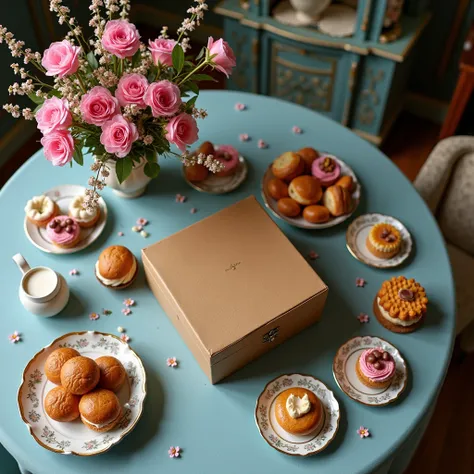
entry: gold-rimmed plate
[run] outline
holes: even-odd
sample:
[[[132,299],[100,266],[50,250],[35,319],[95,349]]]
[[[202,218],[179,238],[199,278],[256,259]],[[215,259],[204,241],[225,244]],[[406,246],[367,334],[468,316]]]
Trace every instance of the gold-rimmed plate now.
[[[369,266],[377,268],[390,268],[398,266],[404,262],[411,254],[413,247],[412,237],[410,233],[403,223],[394,217],[377,213],[368,213],[360,216],[353,220],[346,231],[346,247],[354,258]],[[366,240],[371,228],[377,223],[387,223],[398,229],[402,238],[401,248],[397,255],[389,259],[382,259],[375,256],[369,251],[366,245]]]
[[[131,349],[129,345],[114,335],[92,331],[84,331],[65,334],[37,353],[26,366],[18,393],[18,403],[20,414],[30,433],[41,446],[51,451],[62,454],[72,454],[80,456],[91,456],[103,453],[122,440],[134,428],[141,416],[146,395],[146,373],[139,356]],[[44,370],[44,364],[50,353],[61,347],[72,347],[83,355],[94,359],[106,355],[112,356],[121,361],[128,375],[127,382],[116,394],[123,407],[123,415],[116,427],[110,431],[101,433],[90,430],[79,420],[61,423],[49,418],[44,409],[44,397],[55,385],[47,379]]]
[[[257,399],[255,411],[255,420],[260,434],[269,445],[281,453],[294,456],[308,456],[313,455],[325,449],[335,437],[339,428],[340,412],[339,404],[332,391],[322,382],[311,375],[297,374],[284,374],[269,382]],[[321,401],[324,411],[324,421],[322,427],[314,432],[304,436],[295,436],[283,430],[275,419],[275,400],[278,394],[292,387],[304,388],[313,392]]]
[[[307,221],[300,215],[294,218],[285,216],[278,211],[277,201],[268,192],[268,183],[274,176],[272,172],[272,165],[270,164],[265,173],[262,179],[261,186],[261,192],[265,205],[273,215],[293,226],[310,230],[315,230],[329,228],[337,225],[348,219],[355,211],[359,205],[361,194],[361,186],[352,168],[340,159],[330,154],[324,153],[325,155],[334,159],[341,166],[341,176],[351,176],[354,184],[352,194],[352,207],[349,213],[336,217],[331,217],[329,221],[322,223],[311,223]]]
[[[408,375],[406,363],[397,348],[387,341],[381,338],[373,336],[358,336],[349,340],[340,347],[337,352],[333,362],[333,374],[336,382],[341,390],[348,396],[354,400],[365,405],[374,406],[383,406],[393,402],[398,399],[406,387]],[[380,348],[390,353],[394,360],[396,365],[396,372],[391,384],[387,387],[382,389],[378,389],[365,386],[359,379],[356,372],[356,367],[360,354],[365,350],[371,348]]]

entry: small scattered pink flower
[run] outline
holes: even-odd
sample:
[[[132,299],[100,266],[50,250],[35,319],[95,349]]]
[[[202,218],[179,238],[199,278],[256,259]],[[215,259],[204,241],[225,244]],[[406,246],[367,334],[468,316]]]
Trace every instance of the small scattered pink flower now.
[[[311,250],[308,255],[308,257],[310,260],[314,260],[320,257],[319,256],[314,250]]]
[[[140,226],[146,226],[148,224],[148,220],[145,218],[138,218],[136,222],[137,225]]]
[[[369,429],[362,426],[357,430],[357,433],[360,437],[362,439],[370,436],[370,434]]]
[[[244,133],[239,135],[239,140],[243,142],[246,142],[250,140],[250,138],[248,134]]]
[[[119,231],[117,235],[121,237],[125,235],[124,234],[122,231]]]
[[[269,148],[268,147],[268,145],[264,140],[260,139],[258,141],[258,148],[263,149]]]
[[[187,199],[187,197],[178,193],[177,195],[176,193],[175,201],[179,203],[184,203]]]
[[[69,272],[70,275],[73,276],[79,275],[79,271],[76,269],[71,269]]]
[[[11,343],[16,343],[20,341],[21,341],[21,336],[19,332],[18,331],[14,331],[14,333],[10,335],[9,334],[9,339]]]
[[[108,316],[112,314],[112,311],[108,309],[102,309],[102,314]]]
[[[301,128],[297,126],[293,126],[292,128],[292,132],[295,134],[301,134],[303,132]]]
[[[120,338],[123,342],[128,343],[130,341],[130,337],[127,334],[123,333],[122,333],[120,337]]]
[[[366,283],[365,279],[361,278],[362,277],[357,277],[356,280],[356,286],[359,287],[364,287]]]
[[[98,320],[100,317],[101,316],[97,313],[92,313],[89,315],[89,319],[93,321]]]
[[[169,367],[173,367],[173,368],[177,367],[178,363],[176,357],[170,357],[172,358],[167,358],[167,366]]]
[[[191,208],[190,212],[191,214],[195,214],[197,211],[197,209],[195,208]]]
[[[175,447],[171,446],[168,451],[169,457],[172,458],[176,458],[180,457],[181,452],[181,448],[178,446]]]
[[[235,106],[235,110],[240,111],[246,110],[246,108],[247,108],[245,104],[241,103],[236,103]]]
[[[136,305],[135,304],[135,300],[131,299],[132,298],[128,298],[123,301],[123,304],[128,307]]]
[[[127,316],[130,314],[131,314],[131,310],[127,307],[122,309],[122,313]]]
[[[369,321],[369,317],[368,315],[364,313],[360,313],[358,317],[357,315],[357,318],[361,324],[364,323],[368,323]]]

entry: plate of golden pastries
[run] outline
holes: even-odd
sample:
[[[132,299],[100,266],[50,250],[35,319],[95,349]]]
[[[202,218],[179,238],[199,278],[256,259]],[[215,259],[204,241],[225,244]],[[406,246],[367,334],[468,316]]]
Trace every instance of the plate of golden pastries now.
[[[264,175],[262,183],[262,193],[265,204],[273,214],[294,226],[307,229],[323,229],[337,225],[346,220],[356,209],[360,200],[361,187],[353,170],[344,162],[335,156],[307,147],[301,149],[296,152],[288,151],[276,158],[269,167]]]
[[[294,456],[308,456],[313,455],[325,449],[335,437],[339,428],[340,414],[339,404],[333,393],[324,383],[310,375],[296,374],[285,374],[278,377],[267,384],[257,400],[255,412],[255,420],[261,435],[270,446],[282,453]]]
[[[122,440],[135,426],[141,416],[146,395],[146,374],[140,358],[126,343],[114,335],[91,331],[65,334],[37,353],[26,366],[18,393],[18,403],[21,416],[35,440],[44,448],[62,454],[73,454],[81,456],[90,456],[103,453]]]
[[[222,170],[216,173],[212,173],[198,158],[198,162],[191,166],[183,166],[183,176],[187,183],[196,190],[210,194],[224,194],[232,191],[238,187],[245,181],[248,171],[247,163],[244,157],[240,154],[236,148],[231,145],[215,145],[209,141],[205,141],[191,154],[197,157],[201,154],[204,156],[212,155],[214,159],[220,162],[222,166]]]
[[[412,251],[413,247],[412,239],[410,233],[403,223],[397,219],[393,217],[376,213],[372,213],[359,216],[351,222],[346,233],[346,245],[350,253],[358,260],[370,266],[377,268],[388,268],[395,267],[401,264],[408,258]]]

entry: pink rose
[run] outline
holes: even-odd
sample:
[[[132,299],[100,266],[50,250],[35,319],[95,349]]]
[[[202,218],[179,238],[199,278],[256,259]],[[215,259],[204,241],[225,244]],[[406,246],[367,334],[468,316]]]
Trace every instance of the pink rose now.
[[[151,84],[148,88],[145,94],[144,99],[145,104],[151,107],[153,116],[156,117],[174,115],[179,109],[182,103],[179,87],[176,85],[166,80],[162,80]]]
[[[46,99],[36,115],[37,127],[44,135],[56,130],[67,129],[72,123],[72,118],[67,101],[53,96],[52,98]]]
[[[74,140],[71,134],[66,130],[57,130],[42,136],[41,143],[44,148],[45,157],[52,162],[53,166],[63,166],[72,160],[74,149]]]
[[[135,26],[131,23],[125,20],[111,20],[106,23],[102,39],[102,46],[109,52],[122,59],[132,57],[139,48],[140,44],[139,40],[140,36]]]
[[[181,114],[171,119],[166,127],[167,133],[165,137],[170,143],[174,143],[182,152],[186,152],[186,146],[191,144],[197,141],[199,131],[195,119],[190,115],[186,113],[181,113]]]
[[[134,73],[132,74],[125,74],[119,81],[115,95],[118,100],[120,105],[123,106],[131,104],[136,104],[145,109],[146,105],[143,99],[145,93],[148,87],[148,82],[145,76]]]
[[[106,122],[102,127],[102,132],[100,137],[100,141],[104,146],[107,152],[114,154],[119,158],[123,158],[129,154],[132,147],[133,142],[137,140],[139,135],[135,124],[129,122],[121,115],[115,115],[112,119]]]
[[[151,51],[153,60],[155,64],[160,63],[167,66],[172,66],[172,53],[173,49],[177,43],[175,40],[169,39],[164,39],[158,38],[153,41],[149,40],[149,50]]]
[[[215,56],[211,60],[216,69],[223,73],[228,77],[232,72],[232,68],[236,66],[236,59],[234,53],[232,49],[227,42],[222,39],[216,41],[211,37],[209,37],[207,47],[211,56]]]
[[[63,77],[75,73],[79,66],[79,56],[81,49],[80,47],[72,45],[69,41],[65,40],[59,42],[53,42],[48,49],[43,52],[42,64],[46,71],[46,76],[54,76]]]
[[[120,113],[120,109],[118,101],[110,92],[109,90],[101,86],[94,86],[87,94],[83,95],[80,104],[81,115],[85,122],[100,126],[117,114]]]

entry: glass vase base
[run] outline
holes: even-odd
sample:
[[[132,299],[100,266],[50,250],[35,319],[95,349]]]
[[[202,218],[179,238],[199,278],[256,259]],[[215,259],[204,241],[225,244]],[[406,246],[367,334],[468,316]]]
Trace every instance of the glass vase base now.
[[[141,196],[145,193],[146,189],[146,185],[145,187],[140,188],[135,191],[131,192],[125,192],[118,190],[114,189],[113,191],[115,195],[122,198],[129,199],[137,198]]]

